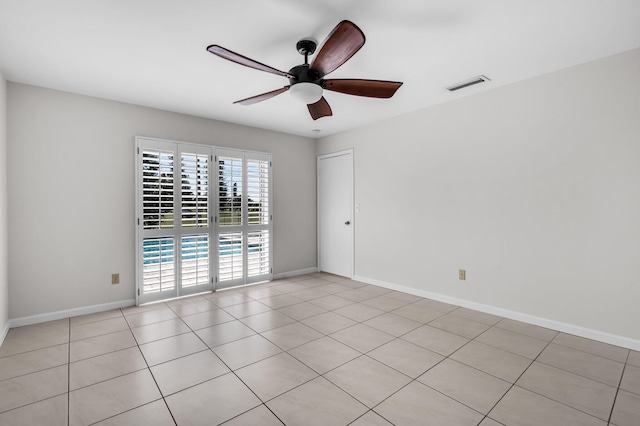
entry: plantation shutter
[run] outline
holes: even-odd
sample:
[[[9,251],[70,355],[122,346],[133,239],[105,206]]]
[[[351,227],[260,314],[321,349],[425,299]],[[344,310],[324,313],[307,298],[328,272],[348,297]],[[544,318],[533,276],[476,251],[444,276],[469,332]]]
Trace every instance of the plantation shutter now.
[[[218,168],[218,247],[219,251],[218,260],[218,288],[224,288],[244,284],[245,250],[244,229],[243,200],[245,191],[244,166],[244,156],[242,152],[218,149],[216,152]]]
[[[270,258],[271,254],[270,245],[270,218],[271,214],[270,193],[270,172],[271,168],[270,161],[270,156],[256,153],[247,153],[246,167],[247,185],[247,282],[255,282],[270,279]]]
[[[176,193],[175,166],[176,148],[175,144],[159,141],[154,141],[138,147],[139,175],[138,173],[139,209],[138,219],[142,221],[138,226],[141,243],[139,249],[138,274],[141,278],[141,283],[138,287],[145,302],[177,296],[175,220],[176,208]]]
[[[181,178],[180,193],[180,207],[181,221],[179,230],[180,240],[180,295],[182,296],[213,289],[211,262],[211,229],[209,215],[210,170],[211,148],[185,144],[179,144],[180,158],[180,174]]]
[[[218,263],[218,288],[224,288],[271,279],[271,245],[270,241],[271,231],[271,158],[269,154],[221,149],[216,149],[216,155],[218,166],[218,246],[219,250]]]
[[[136,276],[138,304],[272,279],[271,155],[267,154],[138,137],[136,141],[136,202],[136,239],[137,243]]]

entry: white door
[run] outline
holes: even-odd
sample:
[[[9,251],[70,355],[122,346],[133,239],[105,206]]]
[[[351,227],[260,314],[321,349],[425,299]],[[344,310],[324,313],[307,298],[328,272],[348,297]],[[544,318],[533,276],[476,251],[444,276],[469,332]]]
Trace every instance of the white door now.
[[[319,253],[319,267],[321,271],[347,277],[353,277],[353,155],[352,151],[347,151],[318,157],[318,203]]]

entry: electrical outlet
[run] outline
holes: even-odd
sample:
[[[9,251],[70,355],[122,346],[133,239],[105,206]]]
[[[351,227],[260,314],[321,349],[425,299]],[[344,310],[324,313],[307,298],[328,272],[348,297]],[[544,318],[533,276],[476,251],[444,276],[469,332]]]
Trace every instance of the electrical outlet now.
[[[112,285],[119,284],[120,282],[120,280],[119,273],[114,273],[113,275],[112,273],[112,278],[111,283]]]
[[[466,280],[466,271],[461,269],[459,271],[459,280]]]

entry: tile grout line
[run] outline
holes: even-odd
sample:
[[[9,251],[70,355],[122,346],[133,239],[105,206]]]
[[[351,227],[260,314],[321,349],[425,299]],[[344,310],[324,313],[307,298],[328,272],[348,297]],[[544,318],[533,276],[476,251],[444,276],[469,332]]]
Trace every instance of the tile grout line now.
[[[272,411],[260,397],[255,393],[253,389],[246,384],[236,373],[235,370],[231,369],[213,350],[213,348],[209,347],[202,339],[199,335],[192,331],[208,349],[210,351],[229,369],[230,373],[234,375],[251,393],[255,395],[255,396],[261,403],[259,406],[253,407],[231,418],[227,419],[222,423],[227,422],[256,408],[263,405],[280,421],[284,424],[284,422],[276,415]],[[263,359],[270,358],[280,354],[275,354]],[[214,378],[201,383],[216,379],[215,378]],[[229,374],[228,372],[224,375]],[[241,339],[236,339],[239,340]],[[284,352],[279,352],[282,353]],[[243,368],[245,367],[240,367]],[[217,376],[220,377],[222,376]],[[177,426],[177,421],[176,424]]]
[[[559,343],[553,341],[557,336],[562,333],[558,331],[556,336],[550,343],[577,351],[586,354],[594,356],[622,364],[626,364],[626,361],[622,362],[612,358],[591,352],[581,349],[576,348],[565,344]],[[632,349],[626,348],[620,347],[622,346],[610,345],[620,348],[628,350],[627,359]],[[567,335],[574,336],[569,334]],[[601,343],[601,342],[595,341]]]
[[[625,373],[629,358],[631,354],[631,351],[629,351],[626,358],[620,378],[613,401],[609,415],[608,420],[608,424],[611,424],[611,421],[615,407],[618,395],[620,391],[623,378],[624,378],[624,373]]]
[[[431,389],[447,398],[448,398],[474,411],[479,413],[479,414],[484,416],[481,422],[485,420],[484,419],[488,417],[488,413],[490,413],[495,407],[499,402],[514,385],[515,387],[515,382],[511,384],[510,388],[508,389],[493,407],[489,410],[487,414],[482,413],[466,404],[442,392],[441,391],[423,383],[417,380],[417,376],[416,378],[411,378],[412,380],[404,386],[394,392],[382,401],[372,408],[370,410],[375,412],[375,413],[383,418],[384,418],[383,416],[378,413],[374,411],[374,408],[378,406],[396,394],[401,390],[410,385],[411,383],[416,382]],[[494,325],[490,325],[487,329],[480,333],[475,337],[464,344],[447,356],[444,356],[444,358],[429,368],[419,376],[418,377],[425,374],[443,362],[448,359],[450,359],[451,355],[452,355],[457,352],[461,349],[466,346],[473,341],[479,336],[488,330],[494,327],[495,327],[495,323]],[[508,383],[510,383],[493,375],[476,368],[471,366],[467,366],[474,369],[485,374],[487,374],[493,377],[495,377]],[[519,378],[529,367],[527,367],[516,380],[516,382]],[[429,323],[425,323],[421,326],[417,327],[418,328],[428,324]],[[533,359],[531,363],[529,366],[535,361]],[[435,320],[428,321],[430,322],[436,320],[437,318],[433,319]],[[451,333],[458,336],[459,336],[459,335],[455,333]],[[460,363],[466,366],[468,364]],[[440,354],[436,352],[439,356],[443,354]],[[410,332],[408,332],[404,334],[408,334]],[[392,369],[393,367],[388,366]],[[494,346],[488,345],[489,346],[493,347]],[[451,360],[457,362],[459,361]],[[386,366],[387,365],[383,363],[383,365],[385,365]],[[548,342],[547,347],[548,345],[550,342]],[[447,313],[443,314],[446,315]],[[385,418],[386,419],[384,420],[389,420]],[[445,331],[447,330],[442,330]],[[496,348],[499,349],[501,348]],[[509,351],[504,351],[507,352]]]
[[[155,400],[141,405],[107,417],[99,420],[91,424],[96,424],[115,417],[122,414],[132,411],[136,409],[154,402],[159,400]],[[98,382],[85,386],[85,388],[99,383],[103,383],[112,379],[122,377],[126,375],[132,373],[125,373],[118,376]],[[141,355],[147,366],[146,368],[149,369],[148,365],[145,358],[142,352]],[[132,347],[106,353],[108,354],[132,348]],[[125,321],[129,327],[129,332],[131,329],[126,319],[126,315],[125,317],[123,312],[122,314],[125,319]],[[136,342],[136,346],[140,352],[141,352],[134,335],[133,337]],[[143,371],[144,369],[137,370],[133,372]],[[86,359],[91,359],[90,357]],[[163,395],[160,393],[161,397]],[[169,409],[170,415],[171,413]],[[100,356],[102,355],[97,355]],[[153,379],[153,374],[152,377]],[[154,380],[155,382],[155,377]],[[157,382],[156,385],[157,387]],[[83,388],[78,388],[81,389]]]
[[[261,403],[261,404],[255,407],[250,408],[250,409],[235,416],[229,419],[225,420],[225,422],[227,422],[248,412],[262,405],[274,415],[280,422],[284,424],[284,422],[267,406],[266,402],[261,399],[257,394],[255,394],[254,390],[250,387],[236,374],[235,370],[231,369],[213,350],[213,348],[209,347],[202,339],[199,335],[197,335],[195,331],[187,324],[187,326],[196,337],[207,347],[207,350],[211,351],[229,370],[244,386],[252,392]],[[219,309],[221,309],[226,312],[234,318],[234,321],[238,321],[248,327],[258,335],[275,345],[275,344],[265,337],[259,332],[258,332],[245,324],[240,319],[236,317],[232,314],[227,311],[222,307],[218,306]],[[282,351],[277,354],[272,355],[267,357],[263,359],[267,359],[280,354],[285,353],[295,359],[296,361],[301,362],[277,345],[276,346]],[[275,309],[269,306],[262,303],[263,305],[267,306],[270,310],[274,311],[278,311]],[[241,338],[226,343],[231,343],[243,339]],[[315,377],[304,383],[307,383],[312,380],[313,380],[321,375],[317,375],[317,377]],[[247,365],[251,365],[263,360],[259,360],[253,363]],[[255,301],[259,301],[255,299],[254,299],[247,295],[247,297],[248,297]],[[248,303],[246,302],[241,302],[237,304],[236,305],[244,303]],[[283,393],[283,394],[290,391],[291,389],[284,392]],[[292,318],[295,322],[300,322],[296,320]],[[278,395],[271,399],[273,399],[281,395]],[[181,319],[183,318],[179,316],[180,320]],[[301,384],[297,386],[296,387],[303,385]],[[244,366],[240,368],[243,368],[247,366]],[[315,371],[311,369],[314,373],[315,373]],[[235,305],[231,305],[229,306],[233,306]],[[282,314],[285,315],[287,314]],[[278,328],[280,327],[275,327]],[[214,379],[209,379],[212,380]],[[175,418],[174,421],[175,423]]]
[[[177,425],[175,418],[167,403],[165,398],[151,369],[148,362],[141,349],[137,339],[133,333],[132,328],[128,321],[126,317],[123,312],[123,315],[128,326],[131,334],[133,338],[136,343],[136,346],[142,357],[152,378],[165,405],[175,425]],[[130,411],[136,408],[140,408],[138,407],[133,407]],[[146,404],[154,402],[152,401]],[[115,415],[123,414],[119,413]],[[142,371],[141,369],[137,371]],[[140,406],[147,405],[144,404]]]
[[[454,354],[456,352],[461,349],[472,341],[476,339],[474,338],[472,339],[471,339],[453,352],[447,356],[444,356],[442,360],[439,361],[430,367],[418,376],[418,377],[414,378],[408,376],[411,380],[410,382],[400,388],[384,399],[380,403],[376,404],[376,407],[383,403],[385,401],[390,398],[404,388],[410,385],[411,383],[416,382],[420,384],[428,387],[433,390],[450,399],[465,406],[474,411],[479,412],[466,404],[465,404],[446,394],[442,393],[442,392],[427,385],[417,380],[417,378],[425,374],[427,372],[431,370],[446,360],[450,358],[450,356]],[[369,353],[378,348],[375,348],[362,355],[374,360],[374,361],[381,362],[372,358],[368,355]],[[388,365],[384,363],[381,363],[384,365],[406,376],[407,375],[403,373]],[[428,324],[432,321],[436,320],[437,318],[434,319],[417,327],[416,328],[416,329]],[[370,409],[370,410],[384,418],[383,416],[376,412],[374,411],[374,407]],[[474,368],[476,367],[470,367],[475,369],[478,371],[488,374],[489,373],[484,372],[481,370]],[[402,335],[403,336],[409,333],[414,330],[410,330]],[[430,350],[419,345],[417,345],[417,346],[427,350]],[[402,337],[400,336],[394,338],[399,340]],[[442,356],[443,355],[436,352],[433,353],[435,353]],[[459,335],[455,333],[451,333],[456,335],[460,336]],[[482,415],[483,413],[480,412],[478,413]],[[447,313],[442,314],[446,316]],[[407,340],[401,339],[405,342]],[[465,335],[460,337],[465,337],[466,339]],[[378,347],[380,347],[384,345],[384,344],[380,346]],[[407,343],[411,343],[413,342],[409,342]],[[467,365],[465,364],[463,363],[463,365]],[[386,417],[385,420],[387,420]],[[442,316],[438,317],[439,318]],[[442,330],[445,331],[447,330]]]
[[[547,363],[538,359],[539,357],[551,344],[561,346],[572,350],[608,361],[623,365],[624,368],[625,363],[613,359],[589,352],[581,350],[554,342],[555,337],[561,333],[556,331],[556,336],[547,342],[545,346],[534,360],[546,366],[552,367],[567,373],[573,374],[582,378],[590,380],[611,387],[615,387],[615,386],[597,379],[550,364]],[[523,358],[532,359],[515,352],[484,342],[478,340],[478,343],[516,355]],[[538,338],[512,330],[504,329],[513,333],[545,342],[545,340]],[[492,328],[496,327],[502,329],[497,324],[479,334],[482,334]],[[476,340],[475,336],[472,340]]]
[[[618,388],[619,386],[614,385],[607,383],[595,378],[589,377],[579,373],[571,371],[561,367],[550,364],[547,362],[541,361],[536,359],[537,362],[545,366],[563,371],[563,372],[572,374],[591,381],[614,388]],[[607,359],[607,360],[618,363],[622,365],[623,369],[622,373],[624,373],[625,367],[626,367],[625,363],[621,363],[616,361],[614,361]],[[622,375],[619,377],[622,378]]]
[[[274,416],[284,424],[280,418],[268,407],[267,402],[277,398],[280,396],[300,387],[320,377],[328,381],[340,389],[348,395],[353,398],[367,408],[369,408],[368,407],[352,395],[333,383],[322,375],[309,366],[305,364],[305,363],[289,353],[289,350],[291,350],[304,345],[323,338],[326,337],[331,337],[322,333],[317,331],[303,323],[301,321],[287,315],[279,311],[279,309],[284,308],[288,306],[293,306],[291,305],[287,305],[277,309],[271,307],[267,305],[264,305],[269,307],[272,311],[275,311],[284,315],[287,316],[293,320],[292,324],[298,323],[305,327],[307,327],[321,334],[322,336],[312,340],[296,346],[287,350],[285,350],[280,346],[270,340],[259,332],[256,332],[257,335],[259,335],[279,348],[281,351],[280,353],[269,356],[263,359],[249,364],[240,368],[239,369],[247,367],[248,365],[252,365],[262,361],[280,354],[285,353],[289,356],[291,357],[298,362],[299,362],[307,368],[309,368],[312,372],[316,374],[316,376],[304,382],[297,385],[290,389],[289,389],[282,393],[275,396],[267,401],[263,401],[240,377],[236,374],[235,370],[233,370],[225,363],[221,360],[240,381],[257,397],[268,410],[274,414]],[[285,326],[289,324],[285,324],[285,325],[278,327],[273,328],[275,329],[280,328]],[[346,306],[350,306],[357,303],[362,303],[360,302],[355,302],[352,304]],[[234,316],[234,318],[242,323],[242,321]],[[241,413],[234,417],[235,418],[245,413]],[[298,303],[295,304],[303,303],[309,301],[302,301]],[[363,356],[365,355],[356,350],[358,352],[362,355],[359,356]],[[356,322],[356,324],[359,324],[363,322],[361,322]],[[237,339],[233,341],[237,341],[242,339]],[[209,349],[213,352],[213,348]],[[229,419],[225,421],[228,421],[232,419]],[[229,314],[232,315],[233,317],[233,314]],[[256,330],[251,329],[254,331]],[[355,357],[358,358],[360,357]],[[253,409],[256,407],[252,408]],[[246,410],[249,411],[251,410]]]
[[[319,377],[321,377],[328,381],[349,396],[360,403],[369,410],[362,415],[364,415],[369,411],[373,411],[374,408],[370,408],[365,404],[353,395],[330,380],[325,377],[325,374],[336,369],[337,368],[350,362],[361,357],[365,356],[375,362],[379,362],[383,365],[396,371],[404,376],[409,378],[411,380],[407,384],[394,392],[378,404],[376,406],[380,404],[413,382],[418,380],[405,374],[386,364],[376,360],[368,355],[372,351],[389,343],[390,341],[381,344],[364,353],[344,343],[337,340],[330,335],[320,333],[324,335],[318,338],[294,347],[287,350],[282,350],[304,365],[309,368],[313,371],[319,375],[315,378],[298,385],[287,391],[282,393],[281,395],[293,390]],[[317,373],[315,370],[294,356],[289,354],[289,350],[291,350],[304,345],[323,338],[324,337],[328,337],[335,341],[344,345],[354,350],[361,354],[353,359],[349,360],[334,368],[322,374]],[[356,322],[351,327],[360,324],[370,327],[375,330],[384,333],[394,338],[391,341],[401,338],[400,337],[387,333],[374,327],[372,327],[364,323],[369,320],[389,313],[393,313],[394,310],[399,309],[405,306],[411,305],[420,301],[421,300],[413,301],[415,302],[406,303],[402,306],[389,311],[380,310],[383,312],[373,317],[368,318],[363,321],[356,321],[353,319],[336,312],[335,311],[344,307],[351,306],[358,304],[362,304],[366,306],[370,306],[363,303],[364,301],[373,299],[374,298],[384,296],[384,294],[379,294],[381,295],[376,295],[370,298],[364,299],[358,302],[354,302],[348,305],[334,309],[335,310],[329,310],[326,312],[332,312],[338,314],[338,315]],[[446,312],[436,311],[442,315],[440,315],[425,323],[424,322],[416,321],[422,325],[417,326],[416,329],[428,324],[428,323],[433,321],[451,312]],[[433,389],[437,392],[450,399],[467,407],[472,410],[478,412],[474,409],[461,402],[454,399],[447,395],[440,392],[440,391]],[[428,371],[449,357],[444,357],[442,360],[435,364],[424,372]],[[288,306],[293,306],[291,305],[287,305],[277,309],[272,308],[273,311],[276,311],[285,315],[287,315],[279,311],[279,309],[284,308]],[[294,318],[290,317],[295,321],[307,327],[306,324],[302,323],[301,321]],[[474,339],[471,339],[462,346],[464,346]],[[403,335],[407,334],[413,330],[410,330],[403,334]],[[494,326],[489,325],[488,330]],[[279,395],[269,400],[276,399]],[[312,301],[308,301],[306,302],[313,303]],[[267,337],[261,336],[265,339]],[[419,344],[417,346],[422,348]],[[281,328],[277,327],[273,329]],[[417,382],[423,385],[421,382]],[[348,289],[344,291],[349,291]],[[379,308],[371,307],[377,309]],[[458,335],[453,333],[451,334]],[[266,359],[270,357],[264,358]],[[378,415],[378,413],[374,411]],[[385,417],[380,416],[383,418]],[[349,300],[351,299],[346,299]],[[317,314],[320,315],[322,314]],[[406,317],[401,317],[404,318]],[[285,326],[280,326],[283,327]],[[348,328],[350,327],[345,327]],[[445,331],[447,330],[442,330]],[[260,334],[262,333],[257,333]],[[335,333],[330,333],[333,334]],[[460,336],[463,337],[465,336]],[[260,361],[255,361],[258,362]],[[481,414],[483,413],[478,413]]]
[[[489,417],[489,415],[497,406],[512,389],[516,386],[516,382],[524,375],[537,359],[551,343],[550,339],[545,346],[531,362],[516,379],[512,382],[510,387],[506,391],[487,412],[483,420]],[[567,407],[574,408],[569,406]],[[547,398],[550,399],[552,398]],[[567,404],[562,404],[565,405]]]
[[[370,408],[365,406],[368,409],[365,412],[353,420],[348,423],[347,424],[346,426],[352,425],[353,424],[357,421],[362,418],[366,415],[371,412],[375,414],[373,415],[379,415]],[[379,416],[385,420],[384,417]]]
[[[592,414],[570,405],[534,391],[520,386],[517,387],[527,391],[546,399],[591,417],[599,420],[606,421]],[[552,342],[550,340],[543,350],[533,359],[531,363],[516,380],[509,389],[491,409],[492,411],[497,405],[512,388],[517,386],[516,383],[526,372],[530,368],[533,363],[537,361],[544,365],[548,365],[536,360],[542,353]],[[578,376],[585,379],[601,383],[595,380],[557,367],[549,366],[565,372],[571,374]],[[608,386],[613,388],[613,386],[607,385]],[[616,389],[616,396],[618,391]],[[613,404],[612,407],[613,410]]]
[[[475,409],[471,407],[466,404],[459,401],[452,397],[417,380],[418,378],[442,363],[446,360],[450,358],[450,356],[457,352],[461,349],[466,346],[470,343],[476,339],[471,339],[454,351],[447,356],[443,356],[442,354],[432,351],[433,352],[443,357],[443,359],[439,361],[417,377],[412,379],[411,381],[397,390],[370,409],[383,418],[391,423],[391,422],[379,413],[374,411],[374,408],[377,407],[397,393],[411,384],[415,382],[419,384],[427,387],[449,399],[466,407],[484,416],[482,420],[487,416]],[[477,369],[477,370],[487,374],[487,373]],[[426,322],[423,326],[428,324]],[[467,364],[461,363],[465,366]],[[423,346],[417,345],[421,347]],[[430,349],[424,348],[428,350]]]
[[[477,412],[478,411],[445,394],[422,383],[417,380],[417,378],[413,378],[407,375],[384,363],[380,363],[383,365],[390,368],[407,377],[411,379],[409,382],[392,393],[374,406],[370,408],[356,397],[341,387],[324,376],[325,373],[321,375],[324,378],[360,403],[373,412],[393,425],[393,423],[387,419],[379,413],[373,410],[378,406],[411,384],[415,382],[428,387],[433,390],[450,399],[467,407],[472,410]],[[356,359],[361,358],[363,355],[377,362],[381,362],[367,355],[369,353],[378,348],[385,345],[391,342],[386,342],[364,353],[361,352],[354,348],[350,346],[345,344],[348,347],[355,350],[361,354],[361,355],[355,358]],[[444,358],[426,370],[420,375],[424,374],[435,367],[441,363],[445,360],[449,358],[449,356],[456,352],[463,347],[470,343],[474,339],[468,339],[470,340],[448,356],[442,357]],[[403,336],[420,327],[427,325],[428,323],[424,323],[420,321],[415,321],[422,324],[414,329],[407,332],[402,335]],[[430,322],[447,314],[448,313],[443,313],[443,314],[432,320],[428,322]],[[393,335],[391,335],[395,338],[390,341],[392,341],[401,338]],[[419,300],[406,305],[405,306],[411,305],[420,301]],[[350,360],[342,364],[343,365],[354,360]],[[331,338],[339,343],[343,343],[336,340],[336,339]],[[363,324],[363,322],[357,322],[357,324]],[[433,352],[441,356],[443,355],[435,352]],[[367,411],[360,417],[364,416],[368,411]],[[394,311],[388,311],[387,313],[391,313]],[[390,334],[382,331],[378,330],[386,334]],[[329,371],[334,371],[337,367]],[[422,348],[422,346],[416,345],[417,346]],[[422,349],[430,350],[426,348]],[[363,303],[361,302],[355,302],[358,303]],[[395,309],[400,309],[399,307]],[[407,343],[412,343],[411,341]],[[376,318],[374,317],[369,319]],[[404,339],[401,340],[405,341]]]

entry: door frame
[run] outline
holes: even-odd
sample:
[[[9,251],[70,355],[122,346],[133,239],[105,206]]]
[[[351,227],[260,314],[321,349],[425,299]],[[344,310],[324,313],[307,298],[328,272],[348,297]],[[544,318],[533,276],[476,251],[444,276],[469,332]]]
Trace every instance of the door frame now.
[[[355,200],[355,157],[354,148],[344,150],[317,156],[316,173],[316,179],[317,183],[316,188],[317,210],[317,270],[321,272],[321,263],[320,259],[321,255],[321,222],[320,218],[321,212],[321,202],[320,197],[321,191],[320,168],[320,162],[325,159],[347,155],[351,155],[351,170],[352,174],[351,179],[351,198],[350,203],[351,239],[351,256],[350,275],[348,278],[352,279],[355,275],[355,225],[356,227],[354,210]]]

